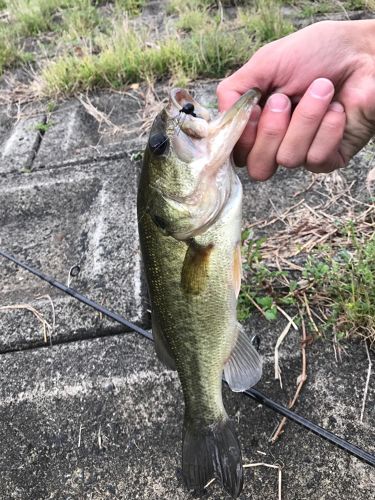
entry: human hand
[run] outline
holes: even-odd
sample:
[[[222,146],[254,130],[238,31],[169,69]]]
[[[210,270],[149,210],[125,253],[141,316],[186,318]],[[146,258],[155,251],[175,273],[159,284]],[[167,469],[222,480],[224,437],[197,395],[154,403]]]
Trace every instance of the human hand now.
[[[247,165],[250,176],[256,180],[266,180],[272,176],[280,165],[291,169],[303,165],[312,172],[329,172],[346,165],[353,155],[363,147],[375,133],[375,20],[359,21],[325,21],[314,24],[293,34],[264,46],[240,69],[220,83],[217,92],[220,112],[226,110],[245,92],[252,87],[259,87],[267,101],[262,111],[259,106],[254,109],[249,122],[234,151],[234,161],[239,166]]]

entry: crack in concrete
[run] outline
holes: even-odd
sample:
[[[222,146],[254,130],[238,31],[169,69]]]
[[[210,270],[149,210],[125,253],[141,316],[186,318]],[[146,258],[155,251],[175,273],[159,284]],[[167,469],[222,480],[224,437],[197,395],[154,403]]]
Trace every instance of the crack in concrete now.
[[[103,162],[122,159],[125,158],[131,158],[133,151],[128,152],[126,151],[120,151],[112,153],[75,159],[71,159],[56,163],[51,163],[46,166],[35,167],[32,171],[35,172],[46,171],[67,168],[65,167],[91,165],[94,167]],[[37,152],[40,148],[41,143],[44,132],[35,142],[32,153],[30,153],[30,157],[32,157],[31,166],[36,158]],[[0,178],[6,179],[19,176],[20,172],[16,170],[4,173],[0,173]],[[29,166],[25,168],[31,168]]]
[[[31,170],[35,159],[39,150],[40,149],[43,137],[44,136],[47,129],[47,115],[44,115],[39,125],[38,130],[34,143],[32,146],[30,153],[27,158],[25,163],[24,168],[27,169]]]

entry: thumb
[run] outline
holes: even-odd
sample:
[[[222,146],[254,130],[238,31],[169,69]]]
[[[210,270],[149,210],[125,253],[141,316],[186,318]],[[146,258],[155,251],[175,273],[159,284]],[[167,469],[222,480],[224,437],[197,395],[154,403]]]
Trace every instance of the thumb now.
[[[273,81],[276,74],[277,65],[273,63],[274,57],[270,48],[274,43],[271,43],[256,52],[247,63],[234,73],[220,82],[217,88],[218,106],[220,111],[224,111],[231,107],[247,90],[254,87],[258,87],[261,91],[263,95],[269,91],[269,89],[275,86]]]

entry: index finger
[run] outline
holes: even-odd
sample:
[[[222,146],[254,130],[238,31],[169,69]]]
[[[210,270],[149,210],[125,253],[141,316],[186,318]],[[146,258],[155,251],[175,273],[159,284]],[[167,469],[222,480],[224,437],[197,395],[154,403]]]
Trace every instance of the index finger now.
[[[224,86],[225,80],[219,84],[217,89],[218,103],[218,107],[220,112],[226,111],[228,109],[240,98],[242,94],[238,91],[234,89],[228,88],[227,89],[225,84]]]
[[[224,111],[231,107],[245,92],[251,88],[256,87],[260,89],[263,94],[268,91],[272,81],[273,73],[273,65],[266,63],[267,58],[261,55],[268,51],[268,46],[259,50],[252,56],[250,60],[234,73],[220,82],[217,88],[218,103],[219,111]]]

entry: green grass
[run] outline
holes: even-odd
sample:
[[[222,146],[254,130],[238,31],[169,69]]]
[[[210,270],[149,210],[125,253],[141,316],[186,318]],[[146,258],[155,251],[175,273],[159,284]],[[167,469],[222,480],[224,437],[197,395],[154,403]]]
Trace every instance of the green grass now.
[[[366,10],[375,11],[375,0],[346,0],[341,1],[327,0],[316,0],[312,1],[308,0],[293,0],[289,2],[295,9],[296,15],[300,17],[311,17],[334,12],[344,13],[345,11],[362,10]]]
[[[92,35],[92,31],[102,22],[97,9],[92,3],[91,0],[78,0],[72,7],[64,12],[63,15],[61,26],[62,31],[68,33],[70,38],[89,37]]]
[[[328,0],[329,1],[317,1],[319,2],[304,1],[298,4],[298,15],[302,17],[310,17],[321,14],[329,13],[338,10],[338,5],[333,2]]]
[[[243,248],[245,260],[244,270],[246,278],[241,289],[238,306],[238,316],[240,321],[246,320],[256,308],[255,304],[262,310],[265,317],[270,320],[276,319],[278,314],[277,306],[303,310],[306,315],[306,298],[310,309],[315,310],[323,320],[318,327],[323,334],[333,335],[336,341],[358,336],[369,339],[371,343],[375,343],[375,240],[374,233],[367,237],[357,234],[355,224],[348,224],[341,228],[343,240],[349,243],[336,254],[329,245],[316,249],[307,258],[302,272],[278,271],[272,270],[263,262],[261,250],[264,240],[248,240],[248,234],[244,233],[244,244]]]
[[[54,96],[103,87],[119,87],[129,83],[170,78],[176,83],[183,84],[198,77],[222,77],[248,60],[251,55],[269,36],[270,40],[292,31],[292,26],[283,19],[278,2],[269,0],[257,4],[256,11],[253,6],[244,8],[248,2],[234,2],[235,5],[244,4],[241,16],[227,18],[220,5],[234,4],[230,0],[221,4],[212,0],[170,0],[166,11],[173,14],[167,20],[168,29],[159,36],[152,27],[146,33],[145,26],[137,28],[125,21],[128,15],[138,15],[146,0],[116,0],[112,3],[86,0],[8,0],[7,4],[10,15],[9,23],[4,24],[0,33],[0,71],[33,59],[34,53],[23,50],[25,37],[37,38],[42,33],[48,33],[43,42],[43,53],[56,56],[49,62],[35,67],[41,95]]]
[[[53,126],[53,123],[51,122],[40,122],[35,125],[35,129],[43,134]]]
[[[55,23],[54,16],[59,10],[74,5],[74,0],[8,0],[7,4],[10,16],[10,21],[12,24],[9,31],[13,31],[22,36],[29,36],[53,30]]]
[[[179,35],[177,30],[150,47],[148,33],[134,30],[125,22],[116,21],[110,31],[110,35],[103,33],[96,38],[97,55],[83,48],[82,58],[72,54],[68,54],[45,67],[41,73],[41,90],[44,95],[69,94],[86,89],[111,86],[117,88],[129,83],[145,80],[152,80],[164,78],[171,78],[179,82],[200,77],[221,77],[229,70],[247,60],[251,54],[252,48],[251,40],[243,34],[233,33],[225,30],[214,19],[210,19],[199,29],[195,26],[187,37]]]
[[[269,42],[278,39],[295,31],[295,29],[290,21],[286,20],[281,10],[282,2],[277,0],[257,0],[255,3],[255,11],[241,10],[241,21],[249,35],[254,37],[257,41],[259,43]]]
[[[0,26],[0,74],[6,69],[31,61],[35,58],[24,50],[24,40],[31,37],[36,39],[43,33],[48,33],[50,40],[49,44],[52,48],[57,46],[60,48],[62,42],[81,44],[87,38],[91,42],[96,30],[103,32],[110,26],[111,10],[112,16],[138,15],[141,11],[145,0],[117,0],[108,3],[109,9],[109,14],[107,18],[101,15],[98,9],[100,2],[88,0],[6,0],[1,3],[0,8],[6,8],[9,14],[9,19],[4,20]]]
[[[4,2],[9,14],[9,19],[2,22],[0,32],[0,73],[6,69],[33,60],[33,55],[24,51],[23,46],[23,42],[24,38],[38,35],[43,32],[47,32],[53,29],[55,25],[54,16],[59,10],[68,6],[73,0],[8,0]]]

